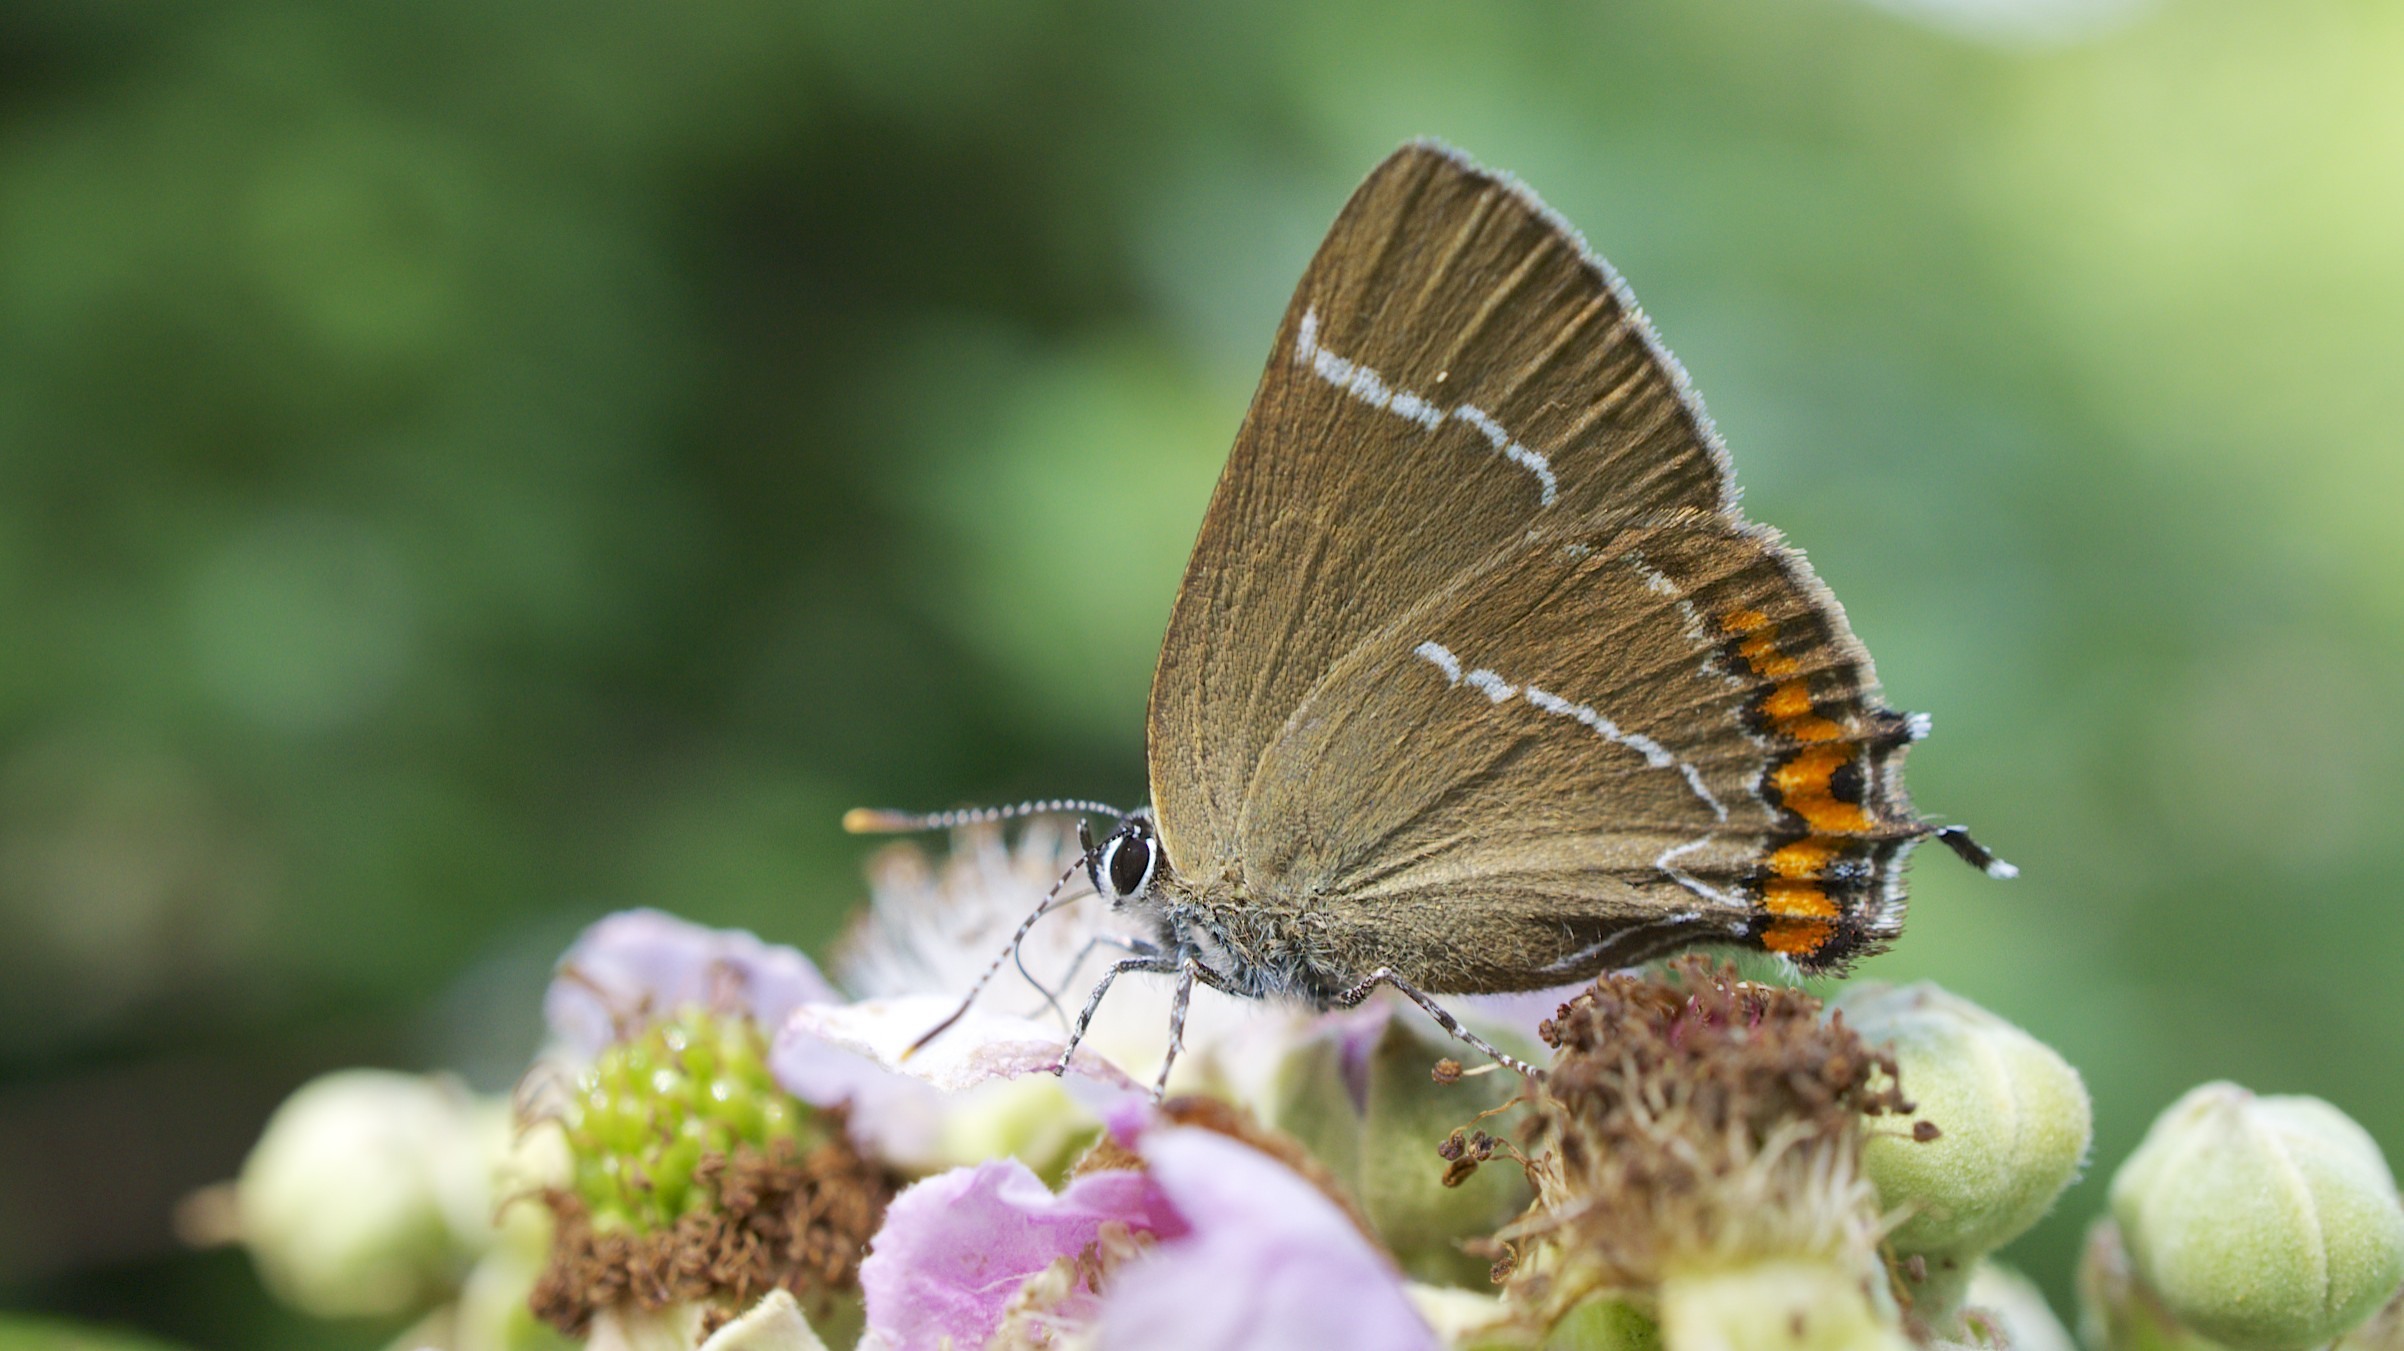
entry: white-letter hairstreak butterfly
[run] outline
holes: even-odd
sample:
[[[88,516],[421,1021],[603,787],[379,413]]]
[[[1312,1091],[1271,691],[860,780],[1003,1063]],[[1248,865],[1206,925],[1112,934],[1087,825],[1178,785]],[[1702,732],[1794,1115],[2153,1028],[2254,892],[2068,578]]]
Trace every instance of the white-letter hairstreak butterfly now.
[[[1783,954],[1804,972],[1834,972],[1892,942],[1904,919],[1906,855],[1932,834],[1991,875],[2013,872],[1957,828],[1922,820],[1906,797],[1901,762],[1927,721],[1883,708],[1869,657],[1802,556],[1740,513],[1727,456],[1702,407],[1615,273],[1529,191],[1437,144],[1412,143],[1379,165],[1349,200],[1300,282],[1208,510],[1169,621],[1148,706],[1151,809],[1123,815],[1080,865],[1092,887],[1149,929],[1151,944],[1113,967],[1087,1001],[1072,1047],[1115,976],[1136,970],[1178,977],[1172,1058],[1192,985],[1342,1007],[1389,983],[1488,1055],[1526,1069],[1465,1031],[1428,996],[1542,990],[1705,942]],[[1053,802],[984,813],[852,813],[853,830],[927,828],[1036,810],[1111,811],[1094,803]]]

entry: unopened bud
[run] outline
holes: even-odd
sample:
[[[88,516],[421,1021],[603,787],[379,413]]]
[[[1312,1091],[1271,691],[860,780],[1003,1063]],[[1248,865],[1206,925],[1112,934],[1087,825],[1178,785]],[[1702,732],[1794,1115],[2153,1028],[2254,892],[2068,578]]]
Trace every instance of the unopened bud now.
[[[1278,1073],[1272,1125],[1298,1138],[1340,1179],[1407,1272],[1422,1280],[1473,1286],[1486,1284],[1488,1261],[1463,1252],[1462,1240],[1491,1233],[1528,1204],[1530,1192],[1519,1168],[1476,1167],[1493,1153],[1494,1141],[1455,1129],[1511,1097],[1519,1085],[1515,1077],[1499,1075],[1446,1077],[1430,1074],[1453,1044],[1424,1020],[1375,1009],[1323,1019],[1314,1035],[1292,1048]]]
[[[293,1306],[322,1317],[389,1315],[424,1308],[450,1295],[474,1256],[491,1243],[492,1171],[507,1142],[506,1108],[475,1099],[450,1082],[384,1071],[352,1070],[326,1075],[301,1088],[277,1110],[244,1165],[236,1190],[239,1234],[271,1289]]]
[[[2371,1137],[2336,1108],[2311,1097],[2259,1097],[2233,1084],[2213,1082],[2193,1090],[2163,1113],[2113,1181],[2110,1203],[2135,1277],[2181,1325],[2233,1346],[2273,1351],[2322,1345],[2360,1325],[2392,1297],[2404,1275],[2404,1215],[2392,1175]]]
[[[1834,1005],[1864,1041],[1891,1046],[1912,1113],[1866,1141],[1863,1163],[1885,1206],[1910,1212],[1889,1238],[1899,1252],[1969,1259],[1998,1248],[2034,1224],[2078,1173],[2091,1139],[2091,1107],[2078,1073],[2051,1048],[1973,1003],[1925,982],[1901,988],[1864,986],[1849,990]]]

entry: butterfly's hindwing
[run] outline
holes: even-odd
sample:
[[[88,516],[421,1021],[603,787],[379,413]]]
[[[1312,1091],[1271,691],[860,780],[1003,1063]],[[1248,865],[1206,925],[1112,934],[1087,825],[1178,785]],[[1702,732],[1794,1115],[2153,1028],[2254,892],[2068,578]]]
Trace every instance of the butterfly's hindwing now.
[[[1421,988],[1467,990],[1554,983],[1587,975],[1633,950],[1715,938],[1756,944],[1815,968],[1841,964],[1889,939],[1900,921],[1899,856],[1926,831],[1901,793],[1899,719],[1881,709],[1868,659],[1799,557],[1757,526],[1690,512],[1665,522],[1542,533],[1498,554],[1348,653],[1300,703],[1261,761],[1238,828],[1244,893],[1273,909],[1314,899],[1351,946],[1401,934],[1392,961],[1410,964]]]

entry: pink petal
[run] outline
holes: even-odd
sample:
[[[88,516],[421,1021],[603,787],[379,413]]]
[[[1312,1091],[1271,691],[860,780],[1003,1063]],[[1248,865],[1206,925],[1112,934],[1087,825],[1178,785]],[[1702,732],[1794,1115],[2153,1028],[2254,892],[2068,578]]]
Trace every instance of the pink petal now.
[[[1095,1241],[1104,1222],[1119,1221],[1133,1230],[1173,1238],[1186,1228],[1147,1176],[1133,1172],[1101,1172],[1079,1177],[1057,1196],[1024,1164],[1006,1158],[948,1172],[914,1185],[895,1199],[860,1271],[871,1342],[898,1351],[935,1351],[982,1346],[1025,1281],[1063,1257],[1074,1257]]]
[[[1193,1230],[1131,1262],[1112,1278],[1102,1302],[1100,1347],[1115,1351],[1329,1351],[1352,1347],[1405,1351],[1437,1347],[1435,1335],[1408,1300],[1400,1273],[1319,1190],[1276,1160],[1228,1137],[1197,1128],[1151,1128],[1137,1144],[1157,1184]]]
[[[794,1008],[805,1003],[836,1001],[842,998],[806,956],[791,948],[768,944],[748,932],[707,928],[659,911],[640,909],[612,914],[589,927],[568,950],[545,997],[545,1016],[554,1034],[588,1055],[597,1053],[626,1029],[689,1006],[747,1013],[764,1028],[776,1029]]]

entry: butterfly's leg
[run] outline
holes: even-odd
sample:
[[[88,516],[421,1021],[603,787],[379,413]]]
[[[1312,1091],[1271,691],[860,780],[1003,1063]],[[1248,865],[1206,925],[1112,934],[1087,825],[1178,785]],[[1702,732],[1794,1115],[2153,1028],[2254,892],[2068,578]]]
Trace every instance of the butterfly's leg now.
[[[1138,941],[1114,935],[1098,934],[1090,938],[1081,947],[1059,978],[1061,988],[1065,989],[1097,948],[1113,947],[1132,954],[1140,951]],[[1029,981],[1042,993],[1065,1029],[1070,1025],[1069,1017],[1058,1002],[1055,991],[1029,975]]]
[[[1006,962],[1016,960],[1021,946],[1034,925],[1059,905],[1067,903],[1062,898],[1062,891],[1083,868],[1083,859],[1062,874],[1039,904],[1017,928],[1007,948],[995,958],[973,983],[953,1012],[911,1044],[900,1057],[905,1060],[958,1022],[969,1010],[980,993]],[[1066,901],[1081,899],[1085,892],[1067,896]]]
[[[1110,966],[1093,989],[1071,1032],[1058,1060],[1050,1069],[1055,1074],[1066,1074],[1075,1050],[1082,1041],[1108,990],[1119,975],[1130,972],[1175,973],[1181,969],[1180,957],[1153,949],[1119,961]]]
[[[1180,953],[1179,977],[1175,990],[1171,1013],[1169,1043],[1153,1092],[1155,1102],[1163,1098],[1171,1070],[1183,1047],[1184,1029],[1196,977],[1203,968],[1190,954]]]
[[[1541,1078],[1541,1072],[1531,1064],[1505,1052],[1465,1027],[1447,1010],[1430,997],[1404,981],[1388,967],[1380,969],[1332,999],[1331,1004],[1336,1007],[1351,1008],[1361,1003],[1380,985],[1390,986],[1412,1001],[1432,1017],[1447,1033],[1507,1068],[1530,1078]]]

